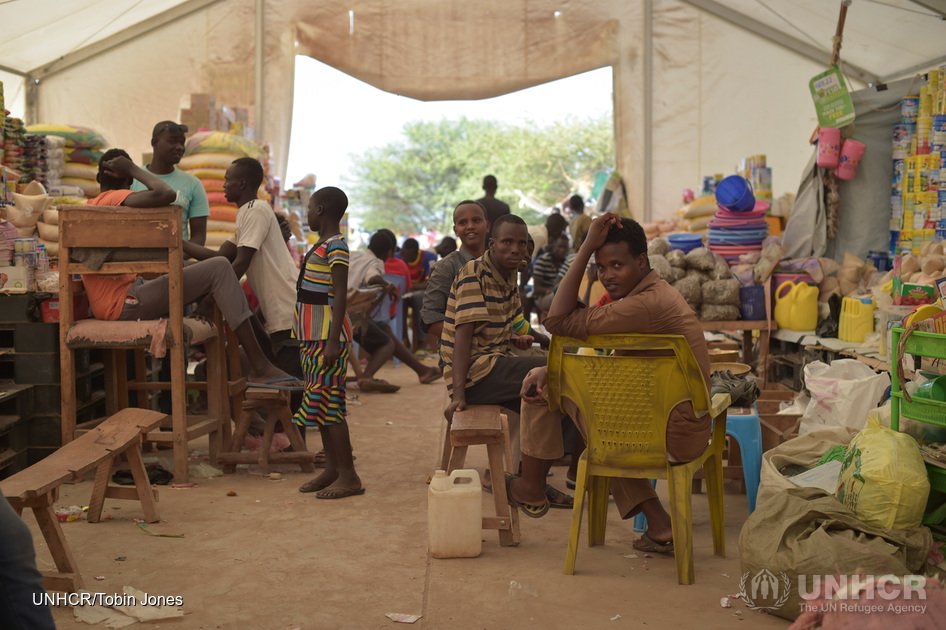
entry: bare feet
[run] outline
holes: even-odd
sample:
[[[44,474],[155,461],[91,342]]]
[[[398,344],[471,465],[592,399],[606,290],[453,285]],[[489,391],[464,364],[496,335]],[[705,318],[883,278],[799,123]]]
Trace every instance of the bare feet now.
[[[439,367],[431,366],[424,372],[418,376],[419,380],[421,384],[430,384],[441,378],[443,374]]]

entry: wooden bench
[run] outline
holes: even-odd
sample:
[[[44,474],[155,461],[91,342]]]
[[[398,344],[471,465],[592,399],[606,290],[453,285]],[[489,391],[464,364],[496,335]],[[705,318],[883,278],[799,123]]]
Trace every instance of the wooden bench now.
[[[42,460],[26,469],[0,482],[0,491],[4,494],[19,515],[28,506],[33,511],[58,571],[44,575],[46,589],[73,592],[83,587],[81,576],[52,506],[58,500],[59,488],[63,483],[80,481],[87,472],[95,468],[95,479],[87,519],[91,523],[100,522],[105,498],[140,500],[146,522],[157,522],[159,518],[156,507],[157,494],[150,485],[143,461],[141,447],[143,435],[156,429],[167,415],[145,409],[125,408]],[[135,488],[109,485],[114,463],[122,454],[126,457],[135,482]]]

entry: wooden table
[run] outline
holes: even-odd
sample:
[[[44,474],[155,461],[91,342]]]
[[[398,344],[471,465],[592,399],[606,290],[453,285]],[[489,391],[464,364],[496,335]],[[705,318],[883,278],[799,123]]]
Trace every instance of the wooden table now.
[[[701,321],[703,330],[709,332],[743,332],[743,342],[742,355],[744,363],[751,365],[753,331],[760,331],[760,348],[757,372],[762,381],[763,389],[767,383],[767,365],[771,332],[778,328],[774,321],[758,320],[740,320],[736,321]]]

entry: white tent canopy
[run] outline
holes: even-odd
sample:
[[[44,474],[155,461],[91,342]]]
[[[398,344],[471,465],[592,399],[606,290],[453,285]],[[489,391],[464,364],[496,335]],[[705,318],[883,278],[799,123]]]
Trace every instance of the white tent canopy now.
[[[806,141],[815,122],[806,82],[827,64],[840,1],[824,0],[457,0],[105,0],[9,0],[0,4],[5,37],[0,43],[0,79],[5,82],[9,108],[25,113],[29,122],[71,122],[101,129],[112,144],[138,154],[148,149],[148,131],[156,120],[177,117],[184,94],[209,91],[228,104],[255,108],[255,125],[272,145],[278,172],[285,172],[292,104],[293,58],[305,53],[385,90],[425,100],[490,97],[601,67],[613,67],[616,156],[636,216],[665,216],[675,208],[682,187],[695,186],[703,174],[730,171],[741,157],[766,152],[774,169],[776,193],[793,190],[810,152]],[[854,0],[848,14],[842,53],[846,75],[855,86],[909,75],[946,61],[946,0]],[[318,102],[306,106],[318,117]]]

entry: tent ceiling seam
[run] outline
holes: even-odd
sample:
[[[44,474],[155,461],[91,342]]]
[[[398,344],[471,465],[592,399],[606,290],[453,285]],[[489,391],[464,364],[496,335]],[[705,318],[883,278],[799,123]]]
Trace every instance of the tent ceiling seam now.
[[[737,11],[712,0],[679,0],[714,16],[726,22],[753,34],[764,40],[809,59],[817,63],[827,65],[828,53],[806,42]],[[877,81],[877,74],[848,62],[842,60],[841,64],[846,73],[852,77],[864,83],[873,83]]]
[[[180,4],[117,32],[103,39],[89,44],[31,70],[27,74],[38,79],[42,79],[61,72],[88,59],[122,45],[135,38],[172,23],[219,2],[221,0],[188,0]]]

